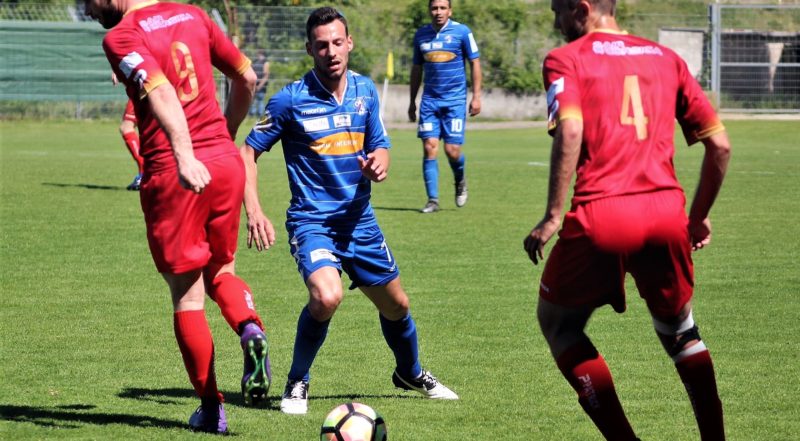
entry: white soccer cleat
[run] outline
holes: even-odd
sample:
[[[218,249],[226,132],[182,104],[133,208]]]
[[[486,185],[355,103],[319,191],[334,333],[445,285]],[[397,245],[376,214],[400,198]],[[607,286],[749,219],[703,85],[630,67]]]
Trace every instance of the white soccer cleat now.
[[[288,380],[281,401],[280,408],[283,413],[295,415],[305,415],[308,411],[308,393],[309,383],[301,380],[299,381],[294,381]]]
[[[423,370],[420,376],[412,380],[408,380],[403,378],[395,371],[392,376],[393,384],[397,387],[406,390],[412,390],[421,394],[427,398],[434,399],[457,400],[459,399],[458,395],[447,387],[442,384],[428,371]]]
[[[457,207],[463,207],[467,202],[468,196],[468,192],[467,187],[466,178],[462,178],[459,182],[456,183],[455,198],[455,203]]]

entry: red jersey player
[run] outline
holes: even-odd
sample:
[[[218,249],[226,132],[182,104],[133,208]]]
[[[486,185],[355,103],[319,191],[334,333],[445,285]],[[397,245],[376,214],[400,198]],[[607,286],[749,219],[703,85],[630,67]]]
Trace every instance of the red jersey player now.
[[[139,153],[140,143],[138,132],[136,131],[137,121],[133,105],[133,101],[129,99],[124,112],[119,128],[120,133],[131,155],[137,164],[138,172],[131,183],[127,186],[127,190],[134,191],[138,191],[140,187],[144,166],[144,161]]]
[[[214,372],[214,345],[204,312],[205,292],[216,302],[229,325],[239,334],[245,358],[242,388],[246,404],[264,398],[270,383],[270,371],[266,338],[248,286],[234,274],[234,259],[244,187],[243,163],[232,140],[249,107],[256,79],[250,63],[200,8],[188,5],[138,0],[85,0],[86,13],[110,30],[104,39],[103,46],[114,73],[125,85],[139,122],[144,171],[140,195],[151,253],[157,268],[168,284],[173,299],[175,333],[184,363],[201,405],[188,421],[191,429],[216,433],[227,433],[227,423]],[[217,103],[212,64],[232,80],[231,96],[224,116]],[[275,241],[273,228],[268,243]]]
[[[541,277],[538,319],[559,369],[577,392],[581,406],[608,440],[636,440],[618,399],[608,367],[583,330],[595,308],[610,303],[617,312],[625,311],[624,273],[631,273],[650,311],[657,334],[688,391],[703,440],[724,440],[722,406],[718,395],[712,361],[692,317],[693,269],[691,251],[709,244],[711,235],[708,214],[722,183],[731,150],[726,132],[697,82],[690,75],[684,62],[672,51],[653,42],[620,31],[614,18],[615,0],[552,0],[556,26],[570,43],[547,54],[543,69],[549,109],[549,129],[554,138],[546,214],[525,239],[524,248],[535,265],[543,256],[543,246],[560,227],[563,207],[573,173],[577,174],[571,206]],[[699,184],[687,219],[684,208],[685,198],[672,166],[674,126],[677,119],[689,144],[700,141],[706,146]]]

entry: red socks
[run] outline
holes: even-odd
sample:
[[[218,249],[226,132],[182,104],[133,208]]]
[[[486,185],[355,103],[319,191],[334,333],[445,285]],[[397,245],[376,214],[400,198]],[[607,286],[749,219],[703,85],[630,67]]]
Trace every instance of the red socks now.
[[[227,322],[237,334],[240,333],[239,326],[246,321],[254,321],[263,331],[264,327],[260,318],[256,312],[251,291],[247,284],[241,279],[230,273],[223,273],[212,280],[210,297],[215,301],[220,309],[223,316]]]
[[[138,169],[140,174],[143,173],[143,169],[144,161],[140,153],[140,146],[138,133],[135,131],[123,134],[123,139],[134,160],[137,162]]]
[[[556,362],[561,372],[578,394],[580,404],[607,440],[633,440],[637,439],[625,415],[616,393],[610,371],[604,360],[591,343],[583,342],[573,346],[557,358]]]
[[[214,369],[214,346],[212,336],[203,310],[195,310],[191,311],[174,312],[174,331],[184,362],[187,372],[197,394],[201,398],[215,398],[222,402],[222,394],[218,392]]]
[[[709,441],[724,440],[723,414],[721,401],[718,396],[712,360],[708,349],[686,357],[675,363],[679,375],[685,386],[693,407],[702,440]]]

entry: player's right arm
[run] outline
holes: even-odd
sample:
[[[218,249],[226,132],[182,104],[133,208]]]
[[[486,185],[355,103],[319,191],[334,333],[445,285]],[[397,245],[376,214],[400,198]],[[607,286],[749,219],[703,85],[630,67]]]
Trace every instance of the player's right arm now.
[[[412,65],[410,73],[410,101],[408,109],[408,113],[409,121],[415,122],[417,118],[416,98],[422,82],[422,64],[424,60],[420,49],[417,34],[414,39],[413,44],[413,52]]]
[[[416,121],[417,115],[416,99],[422,80],[422,65],[415,64],[411,66],[410,77],[410,100],[408,110],[409,121],[414,122]]]
[[[240,149],[240,153],[244,163],[246,176],[244,196],[244,204],[247,217],[247,246],[251,249],[254,243],[258,251],[269,249],[275,242],[275,232],[274,227],[263,211],[260,204],[257,185],[258,173],[256,161],[261,152],[257,151],[251,146],[246,143]]]
[[[244,163],[246,175],[244,197],[244,206],[247,217],[247,244],[250,249],[254,243],[258,251],[268,249],[275,242],[275,232],[272,223],[266,216],[261,206],[258,191],[258,181],[257,158],[265,151],[269,151],[281,138],[287,116],[291,110],[291,95],[285,88],[270,99],[262,116],[256,123],[240,149],[240,153]]]

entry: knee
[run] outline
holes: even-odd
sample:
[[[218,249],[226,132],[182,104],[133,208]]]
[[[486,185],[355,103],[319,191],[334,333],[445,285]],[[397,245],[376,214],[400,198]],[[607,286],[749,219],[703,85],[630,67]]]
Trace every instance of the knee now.
[[[654,317],[653,321],[656,332],[666,352],[676,363],[692,355],[707,350],[700,336],[698,327],[695,323],[691,311],[689,311],[688,315],[684,318],[671,321],[664,321]]]
[[[332,317],[343,299],[343,293],[341,287],[337,288],[333,287],[328,289],[323,289],[317,288],[311,292],[308,308],[313,318],[318,321],[327,321]]]
[[[400,320],[404,318],[408,315],[409,311],[409,298],[405,295],[393,298],[393,302],[387,305],[380,311],[383,316],[390,320]]]
[[[428,159],[434,159],[438,154],[438,140],[432,139],[432,138],[424,141],[423,144],[424,153]]]
[[[445,150],[446,154],[451,161],[456,161],[460,158],[461,154],[461,148],[459,145],[451,144],[445,144]]]

